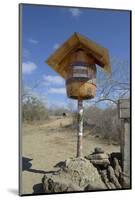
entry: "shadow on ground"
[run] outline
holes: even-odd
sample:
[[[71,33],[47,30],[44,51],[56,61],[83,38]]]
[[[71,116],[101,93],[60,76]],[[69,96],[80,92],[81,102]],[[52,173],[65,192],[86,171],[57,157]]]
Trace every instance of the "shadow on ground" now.
[[[33,159],[25,157],[22,157],[22,171],[26,171],[34,173],[45,174],[52,173],[56,173],[60,170],[52,171],[47,171],[30,168],[32,167],[32,163],[31,162]],[[43,188],[43,187],[42,183],[37,184],[33,185],[33,194],[40,194],[44,193]],[[59,167],[57,166],[56,166],[54,167]]]
[[[33,194],[43,194],[44,192],[43,188],[43,184],[41,183],[37,184],[36,183],[33,187]]]
[[[25,157],[22,157],[22,171],[28,171],[33,173],[46,174],[51,173],[55,173],[58,171],[47,171],[30,168],[32,167],[32,163],[31,162],[33,159]]]
[[[22,171],[27,171],[31,168],[32,164],[31,161],[34,160],[26,157],[22,157]]]

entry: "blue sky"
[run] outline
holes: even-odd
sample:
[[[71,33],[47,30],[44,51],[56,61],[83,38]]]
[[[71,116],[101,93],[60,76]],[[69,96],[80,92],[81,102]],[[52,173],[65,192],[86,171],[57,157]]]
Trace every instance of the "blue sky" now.
[[[25,88],[33,88],[31,91],[42,98],[47,100],[49,106],[66,106],[68,99],[65,92],[65,87],[64,80],[56,73],[44,62],[56,48],[71,36],[74,32],[78,32],[107,48],[108,48],[110,55],[111,59],[116,58],[121,61],[129,63],[130,59],[130,15],[128,11],[120,11],[89,9],[76,8],[53,7],[29,5],[23,5],[22,14],[22,72],[23,84]],[[117,65],[112,63],[113,70],[115,70]],[[125,75],[128,72],[124,71]]]

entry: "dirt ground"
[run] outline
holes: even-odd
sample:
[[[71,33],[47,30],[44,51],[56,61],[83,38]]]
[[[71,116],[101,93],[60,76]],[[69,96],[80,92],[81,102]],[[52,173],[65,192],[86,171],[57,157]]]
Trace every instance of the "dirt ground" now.
[[[31,125],[23,124],[22,131],[22,157],[23,155],[22,163],[21,194],[31,194],[36,191],[41,182],[43,175],[52,171],[57,171],[54,167],[58,162],[66,160],[68,158],[76,156],[76,143],[77,145],[76,129],[72,129],[67,126],[71,124],[71,117],[53,117],[40,126],[39,124]],[[100,138],[89,134],[90,133],[89,129],[85,131],[85,136],[83,139],[83,155],[87,155],[93,151],[95,147],[102,147],[105,151],[109,153],[114,151],[115,152],[120,150],[120,147],[118,145],[110,144],[106,141]]]

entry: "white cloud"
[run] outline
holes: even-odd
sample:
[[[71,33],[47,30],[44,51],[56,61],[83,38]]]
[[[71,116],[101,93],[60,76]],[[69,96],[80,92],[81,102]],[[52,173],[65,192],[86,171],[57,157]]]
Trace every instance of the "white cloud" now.
[[[83,13],[79,10],[81,9],[75,8],[70,8],[69,10],[72,15],[72,16],[77,17],[81,15],[79,14]]]
[[[48,92],[54,94],[66,94],[66,88],[50,88]]]
[[[23,74],[31,74],[37,67],[38,66],[34,63],[29,61],[27,62],[22,63],[22,70]]]
[[[57,43],[53,46],[54,51],[55,50],[58,49],[60,45]]]
[[[23,58],[29,58],[30,54],[30,51],[28,49],[24,48],[22,50],[22,54]]]
[[[43,76],[44,84],[47,85],[63,85],[64,83],[64,79],[59,76],[55,76],[49,75],[46,76],[46,75]]]
[[[37,45],[35,44],[38,44],[38,41],[34,39],[29,39],[29,41],[28,39],[29,43]]]

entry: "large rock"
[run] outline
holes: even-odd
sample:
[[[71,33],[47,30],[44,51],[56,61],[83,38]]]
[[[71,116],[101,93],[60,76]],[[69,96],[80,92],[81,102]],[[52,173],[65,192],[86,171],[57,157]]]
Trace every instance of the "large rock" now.
[[[97,147],[94,149],[94,153],[104,153],[104,151],[101,147]]]
[[[90,161],[94,166],[98,167],[102,167],[106,168],[110,163],[108,154],[106,153],[101,153],[97,152],[99,153],[94,152],[93,153],[86,156],[84,157],[89,160],[90,160]]]
[[[73,191],[79,191],[82,189],[72,184],[67,182],[66,184],[64,180],[55,180],[54,177],[49,177],[45,175],[43,178],[43,188],[46,193],[55,193]]]
[[[118,179],[117,178],[115,174],[115,172],[111,165],[109,166],[108,166],[107,170],[109,179],[111,183],[112,182],[116,187],[116,188],[121,189],[122,188],[121,184],[120,184]]]
[[[116,189],[115,185],[111,182],[110,182],[107,172],[107,170],[100,170],[100,173],[101,177],[108,189]]]
[[[59,171],[57,174],[47,174],[43,177],[42,181],[45,194],[46,193],[64,192],[73,191],[77,191],[98,190],[96,189],[100,190],[107,189],[107,188],[103,181],[102,181],[100,176],[97,170],[93,165],[92,163],[91,163],[87,160],[83,158],[73,158],[66,160],[64,165],[63,166]]]
[[[98,167],[102,167],[106,168],[110,163],[111,162],[107,159],[104,159],[100,160],[96,159],[98,160],[91,160],[91,163],[96,166]]]
[[[120,182],[122,186],[122,188],[127,189],[131,187],[130,177],[129,177],[126,175],[122,173],[121,172]]]
[[[96,160],[109,159],[109,158],[108,154],[104,153],[97,153],[99,154],[91,153],[93,154],[88,154],[90,155],[86,156],[87,159],[92,160]]]

